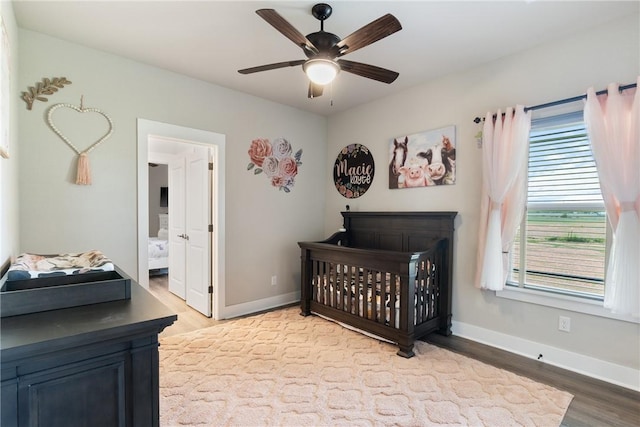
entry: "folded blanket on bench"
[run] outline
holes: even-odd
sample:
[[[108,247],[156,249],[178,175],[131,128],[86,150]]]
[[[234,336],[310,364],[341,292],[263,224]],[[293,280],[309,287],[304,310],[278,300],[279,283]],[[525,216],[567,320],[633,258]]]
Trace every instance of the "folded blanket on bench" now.
[[[43,255],[24,253],[18,256],[16,260],[9,269],[7,275],[7,280],[20,280],[62,275],[81,274],[90,272],[103,271],[110,271],[114,270],[114,263],[101,252],[96,250],[80,253],[72,253],[52,255]]]

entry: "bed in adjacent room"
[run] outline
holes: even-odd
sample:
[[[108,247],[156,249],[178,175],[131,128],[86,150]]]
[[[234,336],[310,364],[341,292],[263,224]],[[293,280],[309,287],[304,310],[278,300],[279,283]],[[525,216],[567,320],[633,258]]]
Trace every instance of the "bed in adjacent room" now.
[[[160,224],[156,237],[149,237],[148,244],[148,257],[149,271],[168,269],[169,265],[169,252],[168,229],[168,214],[159,214]]]

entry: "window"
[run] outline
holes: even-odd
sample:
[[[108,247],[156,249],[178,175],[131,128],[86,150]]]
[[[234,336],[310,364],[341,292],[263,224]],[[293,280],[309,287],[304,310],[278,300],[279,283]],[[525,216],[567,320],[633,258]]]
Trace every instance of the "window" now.
[[[527,212],[519,229],[512,253],[512,271],[507,285],[593,299],[602,299],[604,295],[605,264],[607,248],[607,221],[597,173],[581,111],[532,121],[528,171]]]

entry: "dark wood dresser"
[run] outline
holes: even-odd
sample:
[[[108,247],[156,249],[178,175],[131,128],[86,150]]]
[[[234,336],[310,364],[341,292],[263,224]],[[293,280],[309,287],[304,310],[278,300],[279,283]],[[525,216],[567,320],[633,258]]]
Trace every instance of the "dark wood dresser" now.
[[[2,427],[25,426],[159,426],[159,377],[158,334],[177,319],[176,315],[138,284],[132,281],[130,299],[2,318],[0,325],[1,406],[0,423]]]

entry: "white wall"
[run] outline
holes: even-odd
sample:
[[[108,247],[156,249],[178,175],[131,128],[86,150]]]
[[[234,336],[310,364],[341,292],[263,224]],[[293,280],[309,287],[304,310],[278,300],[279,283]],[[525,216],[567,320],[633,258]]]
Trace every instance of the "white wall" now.
[[[18,254],[19,243],[18,190],[18,161],[19,157],[18,136],[18,121],[16,112],[18,107],[18,96],[14,95],[19,93],[18,77],[19,73],[18,64],[18,32],[11,1],[0,1],[0,14],[6,30],[10,45],[9,57],[10,61],[10,81],[9,112],[9,159],[0,158],[0,265],[10,260]],[[1,76],[0,78],[7,78],[7,76]]]
[[[19,171],[20,209],[20,250],[26,252],[51,253],[100,249],[133,277],[137,277],[137,177],[136,119],[140,118],[215,132],[226,135],[226,198],[222,204],[226,212],[226,305],[230,306],[273,298],[298,292],[299,286],[299,250],[296,241],[317,239],[323,236],[326,141],[326,118],[298,110],[34,32],[20,29],[20,72],[18,87],[28,87],[44,77],[64,76],[73,82],[50,97],[49,102],[35,102],[32,112],[20,105],[19,124],[21,159]],[[74,153],[45,124],[46,110],[56,103],[79,104],[81,94],[86,107],[98,108],[110,115],[115,125],[114,135],[90,154],[94,185],[79,186],[72,183],[75,166]],[[281,136],[288,138],[295,150],[303,148],[302,165],[291,192],[287,194],[271,186],[263,175],[257,176],[247,170],[249,142],[256,138],[275,138]],[[82,149],[94,139],[96,130],[71,113],[70,117],[60,117],[59,127]],[[278,286],[271,286],[271,275],[278,275]]]
[[[329,176],[337,154],[343,146],[353,143],[365,144],[372,151],[376,164],[376,175],[373,185],[363,197],[351,200],[343,198],[335,189],[330,178],[326,182],[326,209],[325,234],[329,235],[341,225],[340,211],[349,203],[352,210],[427,211],[459,211],[456,219],[453,304],[453,320],[457,322],[573,352],[633,369],[640,369],[640,329],[638,324],[618,321],[570,312],[572,333],[558,332],[558,315],[568,315],[564,311],[495,297],[494,293],[476,289],[473,284],[475,269],[482,171],[481,154],[474,137],[480,127],[471,121],[478,116],[519,103],[529,106],[583,94],[591,86],[602,90],[609,82],[634,83],[640,72],[640,17],[636,15],[466,71],[415,87],[404,93],[362,106],[329,118],[328,162],[326,172]],[[389,190],[387,186],[388,145],[394,137],[438,128],[455,124],[457,133],[457,181],[455,185],[414,189]]]

